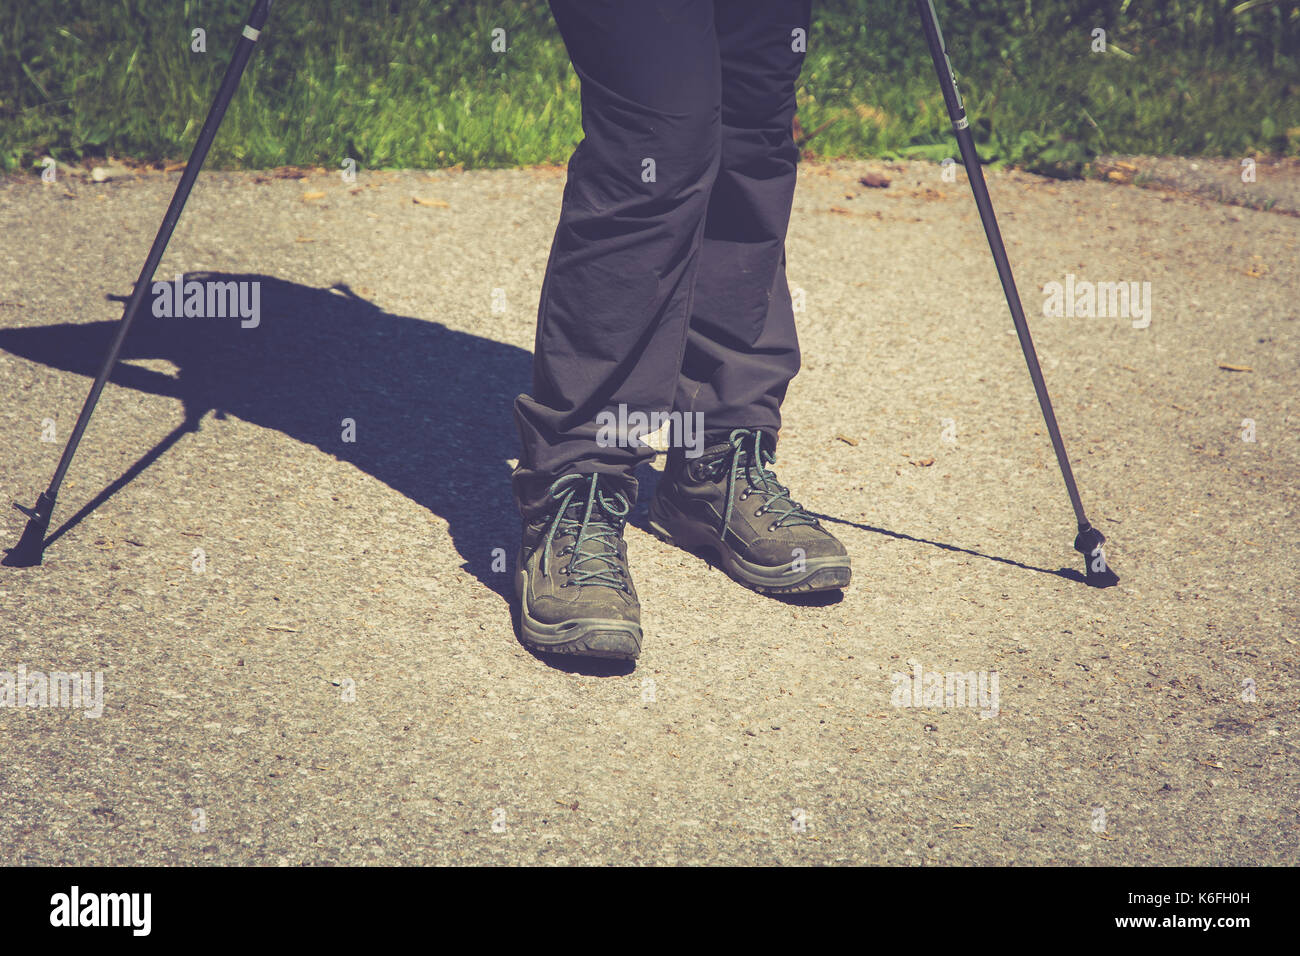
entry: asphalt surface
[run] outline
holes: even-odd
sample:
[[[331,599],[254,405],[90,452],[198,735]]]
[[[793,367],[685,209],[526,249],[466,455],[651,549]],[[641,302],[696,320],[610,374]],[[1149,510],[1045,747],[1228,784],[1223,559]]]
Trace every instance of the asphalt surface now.
[[[919,164],[805,166],[787,244],[791,286],[802,291],[805,367],[790,389],[776,472],[847,544],[856,570],[842,598],[783,602],[754,594],[644,531],[644,497],[628,537],[647,639],[637,668],[553,666],[516,642],[508,599],[517,533],[507,479],[517,447],[508,403],[527,386],[536,305],[563,184],[563,169],[336,174],[203,173],[159,270],[260,283],[260,320],[143,317],[99,406],[60,498],[43,567],[0,569],[0,672],[102,672],[102,716],[73,707],[0,706],[0,843],[7,863],[487,863],[1294,864],[1300,844],[1297,617],[1297,218],[1118,184],[990,173],[990,186],[1083,497],[1122,583],[1100,592],[1082,584],[1070,509],[965,180]],[[106,181],[6,179],[0,193],[0,492],[26,506],[47,483],[179,174],[139,172]],[[1149,318],[1043,316],[1046,284],[1072,282],[1150,282]],[[895,692],[915,670],[974,673],[998,699],[939,701]],[[0,533],[11,545],[25,518],[8,509]],[[858,185],[868,168],[893,180],[886,189]]]

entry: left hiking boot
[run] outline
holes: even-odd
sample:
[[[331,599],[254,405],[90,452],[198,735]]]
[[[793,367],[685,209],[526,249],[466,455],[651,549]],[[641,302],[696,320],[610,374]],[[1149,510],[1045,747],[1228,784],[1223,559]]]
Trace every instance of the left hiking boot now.
[[[631,505],[628,497],[603,475],[574,473],[560,477],[550,487],[530,518],[525,519],[515,581],[520,606],[520,635],[525,645],[538,652],[635,661],[642,641],[639,603],[629,570],[623,531]]]
[[[727,443],[710,446],[696,459],[686,459],[681,448],[673,448],[649,510],[649,527],[658,538],[685,549],[716,552],[723,570],[738,583],[764,594],[783,594],[840,589],[850,584],[850,561],[845,547],[819,524],[819,520],[796,502],[767,466],[775,461],[771,437],[759,429],[733,429]]]

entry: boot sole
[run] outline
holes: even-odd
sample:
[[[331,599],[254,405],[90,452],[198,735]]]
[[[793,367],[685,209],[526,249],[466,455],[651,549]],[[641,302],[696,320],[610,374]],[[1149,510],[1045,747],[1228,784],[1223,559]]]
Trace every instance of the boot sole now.
[[[527,599],[527,572],[521,568],[515,575],[516,592],[520,602],[520,627],[523,644],[538,652],[617,660],[637,660],[642,640],[642,631],[639,625],[617,619],[579,618],[552,625],[538,621],[529,614]]]
[[[662,512],[657,499],[652,505],[648,524],[652,533],[664,542],[691,552],[707,551],[717,555],[721,569],[738,583],[757,592],[770,595],[785,595],[816,591],[841,590],[850,584],[851,570],[848,556],[830,556],[806,559],[804,570],[794,572],[789,565],[765,566],[746,561],[734,553],[733,549],[723,543],[715,532],[685,517],[675,520]]]

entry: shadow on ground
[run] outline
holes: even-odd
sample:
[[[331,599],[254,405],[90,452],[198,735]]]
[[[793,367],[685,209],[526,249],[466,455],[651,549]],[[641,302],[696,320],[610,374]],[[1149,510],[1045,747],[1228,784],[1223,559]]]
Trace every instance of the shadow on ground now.
[[[343,285],[321,290],[258,274],[192,273],[186,281],[260,283],[260,323],[245,329],[238,318],[158,318],[146,307],[137,318],[110,381],[122,387],[178,399],[184,407],[184,421],[46,538],[49,546],[158,459],[187,432],[197,431],[206,414],[230,415],[282,433],[350,463],[447,521],[464,569],[509,602],[510,576],[491,571],[493,548],[505,547],[511,561],[519,523],[510,494],[508,459],[518,453],[510,402],[531,382],[531,355],[524,350],[423,320],[384,312]],[[0,330],[0,348],[32,361],[93,378],[119,324],[115,321]],[[894,538],[970,555],[1026,570],[1082,581],[1078,571],[1034,567],[1012,559],[822,515],[827,520]],[[631,523],[645,529],[645,511],[658,475],[645,466],[638,473],[642,490]],[[144,359],[164,359],[178,368],[175,377],[128,363]],[[794,603],[838,601],[835,595],[795,596]],[[344,441],[344,419],[355,421],[355,442]]]
[[[942,550],[974,556],[1024,570],[1055,576],[1078,583],[1087,583],[1087,578],[1083,573],[1071,568],[1061,568],[1054,570],[1031,565],[1009,558],[951,544],[914,536],[874,526],[832,517],[821,514],[816,515],[822,520],[852,527],[885,536],[896,540],[907,541],[928,545]]]
[[[147,299],[125,342],[121,360],[166,359],[177,367],[175,376],[120,362],[109,379],[113,384],[182,401],[185,421],[47,538],[52,543],[148,467],[211,412],[271,428],[350,463],[444,519],[466,570],[507,600],[510,576],[491,572],[493,548],[505,547],[512,562],[519,521],[510,494],[508,459],[518,454],[510,402],[531,382],[531,355],[523,349],[449,329],[437,323],[385,312],[342,285],[320,290],[259,274],[192,273],[185,280],[260,283],[260,323],[244,328],[239,317],[158,318]],[[0,348],[33,361],[93,378],[97,373],[118,321],[0,330]],[[344,418],[355,421],[355,442],[344,441]]]
[[[893,539],[927,545],[941,550],[969,555],[1020,569],[1059,577],[1078,583],[1086,583],[1085,575],[1071,568],[1052,570],[1028,564],[1012,559],[969,548],[919,537],[871,525],[834,517],[814,511],[809,512],[824,522],[856,528]],[[645,464],[638,469],[639,497],[629,519],[630,523],[648,534],[652,533],[649,528],[648,503],[653,497],[659,477],[657,472]],[[825,606],[842,600],[842,591],[832,591],[787,595],[765,595],[773,600],[804,606]],[[696,556],[721,573],[720,563],[715,552],[703,551],[691,551]]]

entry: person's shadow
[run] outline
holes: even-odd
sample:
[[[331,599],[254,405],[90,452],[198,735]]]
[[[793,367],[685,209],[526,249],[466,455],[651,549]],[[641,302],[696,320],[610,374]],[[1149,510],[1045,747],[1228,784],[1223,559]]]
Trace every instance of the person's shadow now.
[[[208,413],[229,414],[282,433],[350,463],[446,520],[464,568],[508,601],[512,595],[511,576],[519,520],[511,497],[508,460],[518,454],[510,402],[531,382],[531,355],[522,349],[451,329],[437,323],[385,312],[343,285],[321,290],[258,274],[190,273],[184,280],[260,283],[260,322],[244,328],[239,317],[159,318],[152,314],[153,296],[147,296],[124,344],[120,359],[166,359],[178,368],[176,377],[120,362],[109,380],[115,384],[181,400],[185,421],[45,539],[48,546],[162,455]],[[0,349],[54,367],[92,377],[97,374],[118,321],[0,330]]]

